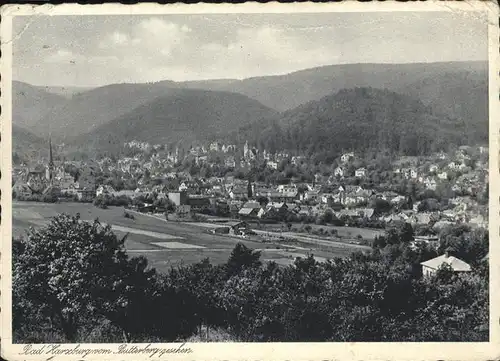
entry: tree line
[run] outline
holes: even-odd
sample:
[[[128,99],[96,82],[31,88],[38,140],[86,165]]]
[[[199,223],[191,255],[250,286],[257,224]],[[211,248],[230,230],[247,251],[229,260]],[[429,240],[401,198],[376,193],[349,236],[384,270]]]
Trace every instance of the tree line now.
[[[458,246],[457,252],[473,265],[473,272],[457,275],[444,266],[432,277],[422,277],[419,263],[437,255],[436,251],[426,246],[411,248],[409,242],[411,231],[408,226],[386,233],[385,240],[368,253],[353,253],[350,257],[333,259],[323,263],[317,262],[312,255],[297,259],[285,268],[273,262],[261,262],[260,253],[237,243],[226,263],[214,265],[207,259],[194,264],[175,267],[162,274],[150,267],[145,257],[128,257],[124,247],[125,238],[117,237],[108,226],[81,220],[79,216],[60,214],[45,227],[29,230],[25,237],[13,241],[13,326],[15,342],[143,342],[193,340],[211,341],[222,335],[229,341],[482,341],[488,340],[488,264],[483,260],[488,249],[487,234],[478,235],[467,229],[449,230],[443,247]]]

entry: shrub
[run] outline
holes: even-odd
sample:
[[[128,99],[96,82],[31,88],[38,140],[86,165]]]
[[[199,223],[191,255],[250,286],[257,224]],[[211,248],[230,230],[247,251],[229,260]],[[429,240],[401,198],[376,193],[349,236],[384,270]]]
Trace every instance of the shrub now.
[[[127,212],[124,212],[124,217],[129,219],[133,219],[131,220],[135,219],[135,216],[134,215]]]
[[[238,338],[234,335],[221,328],[213,329],[206,328],[208,329],[199,331],[194,335],[188,338],[186,341],[187,342],[239,342]]]

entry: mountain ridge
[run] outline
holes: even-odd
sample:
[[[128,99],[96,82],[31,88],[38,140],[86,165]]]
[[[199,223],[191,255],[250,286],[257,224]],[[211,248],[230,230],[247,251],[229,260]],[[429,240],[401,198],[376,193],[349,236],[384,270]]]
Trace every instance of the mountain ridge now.
[[[90,147],[112,151],[122,146],[124,142],[133,140],[146,141],[153,143],[184,142],[192,142],[212,136],[224,134],[228,131],[237,129],[242,125],[247,124],[276,115],[275,111],[244,95],[225,92],[210,91],[195,89],[182,89],[175,93],[159,97],[130,111],[124,115],[120,116],[88,133],[75,137],[72,142],[81,147]]]
[[[35,91],[41,94],[34,97],[50,99],[45,102],[31,102],[26,99],[14,99],[14,123],[43,136],[51,135],[65,142],[76,136],[89,133],[103,125],[123,116],[159,97],[184,93],[185,89],[224,92],[243,95],[279,112],[285,112],[307,103],[335,93],[341,90],[359,87],[369,87],[384,89],[419,98],[435,112],[454,118],[459,122],[470,123],[469,132],[475,132],[476,119],[488,120],[488,82],[486,62],[443,62],[437,63],[393,64],[377,64],[373,63],[329,65],[301,70],[283,75],[253,77],[242,80],[232,79],[221,79],[179,82],[164,80],[153,83],[129,83],[113,84],[81,92],[67,99],[49,94],[39,89]],[[14,98],[23,98],[19,94]]]
[[[53,94],[27,83],[16,81],[12,81],[12,119],[14,124],[26,129],[31,129],[36,128],[41,116],[42,117],[48,112],[66,101],[66,98],[59,95]]]
[[[316,101],[312,101],[282,113],[267,125],[265,123],[249,125],[234,132],[227,138],[240,143],[244,140],[273,152],[283,150],[311,156],[321,154],[326,159],[333,159],[344,151],[388,150],[393,153],[399,153],[407,155],[421,155],[446,148],[452,144],[462,144],[472,140],[463,124],[454,119],[435,112],[420,100],[388,90],[365,87],[345,89]],[[487,124],[483,123],[482,127],[487,130]]]

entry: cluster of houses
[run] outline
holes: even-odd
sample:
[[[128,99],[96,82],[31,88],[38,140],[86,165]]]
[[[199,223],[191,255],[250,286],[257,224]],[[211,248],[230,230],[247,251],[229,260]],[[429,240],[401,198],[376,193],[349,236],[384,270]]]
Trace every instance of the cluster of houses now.
[[[431,225],[437,230],[453,224],[468,223],[477,227],[487,228],[488,222],[485,209],[479,209],[475,200],[471,196],[457,197],[450,200],[452,208],[440,211],[419,211],[420,201],[415,202],[412,208],[388,213],[377,213],[375,209],[367,207],[375,200],[380,199],[387,201],[395,210],[398,205],[405,201],[407,197],[390,191],[378,192],[358,186],[341,185],[330,193],[321,192],[319,187],[313,184],[305,184],[300,191],[296,184],[272,186],[257,182],[253,183],[231,177],[220,178],[212,177],[208,179],[192,179],[181,182],[177,191],[170,191],[163,185],[146,188],[116,191],[110,185],[102,185],[96,188],[95,196],[106,194],[117,197],[125,196],[131,199],[142,197],[159,199],[168,198],[176,205],[178,213],[185,214],[192,212],[208,213],[225,216],[229,215],[247,220],[257,220],[282,221],[306,217],[318,218],[328,212],[331,216],[331,220],[346,223],[359,220],[376,221],[386,224],[393,222],[405,222],[415,225]]]
[[[30,199],[31,197],[50,194],[55,196],[74,197],[79,200],[92,200],[95,196],[95,178],[91,169],[83,170],[77,181],[74,176],[59,169],[53,174],[48,174],[47,170],[42,166],[38,166],[28,170],[15,169],[14,181],[12,189],[14,195],[20,199]]]
[[[186,211],[188,205],[192,206],[191,211],[211,209],[229,209],[229,213],[244,218],[274,219],[285,218],[289,212],[303,216],[320,216],[330,209],[337,218],[367,218],[387,222],[402,220],[416,224],[441,224],[463,222],[485,227],[488,223],[484,213],[478,211],[477,203],[472,198],[486,187],[488,173],[487,164],[488,149],[484,147],[474,148],[463,146],[452,155],[438,153],[423,162],[418,158],[403,157],[392,165],[392,172],[422,185],[427,189],[435,190],[440,183],[452,184],[452,191],[459,195],[451,201],[453,209],[440,212],[419,212],[419,202],[413,203],[413,209],[381,215],[365,211],[372,199],[381,198],[395,207],[407,199],[407,195],[388,191],[377,192],[342,180],[347,177],[366,178],[374,170],[367,165],[353,169],[352,165],[361,163],[353,151],[342,154],[330,177],[317,174],[313,183],[304,184],[272,185],[261,182],[250,182],[230,176],[205,178],[193,176],[187,172],[164,171],[184,158],[187,154],[177,146],[172,151],[154,152],[146,157],[141,154],[116,160],[106,157],[97,161],[75,162],[74,166],[79,169],[78,179],[66,172],[63,166],[55,166],[50,146],[48,164],[40,164],[33,168],[19,167],[14,169],[14,193],[23,196],[52,192],[84,199],[92,198],[104,194],[127,197],[132,199],[153,194],[155,198],[169,197],[172,191],[188,194],[192,204],[176,204],[180,210]],[[272,154],[265,150],[261,151],[245,142],[241,161],[246,164],[258,158],[266,160],[267,166],[276,169],[280,161],[287,159],[292,165],[305,161],[304,156],[291,156],[284,152]],[[225,165],[232,167],[237,161],[235,145],[213,142],[206,146],[191,147],[187,153],[199,161],[210,152],[222,152]],[[137,188],[117,191],[106,185],[96,183],[96,171],[119,172],[122,176],[138,179]],[[127,147],[141,149],[158,149],[162,145],[153,145],[143,142],[132,141],[126,144]],[[149,179],[157,179],[161,185],[152,186]],[[170,182],[176,184],[175,189],[165,186]],[[329,186],[330,191],[324,192],[325,185]],[[480,157],[470,157],[479,153]]]
[[[272,185],[261,182],[251,182],[230,176],[205,178],[193,176],[187,172],[165,171],[184,159],[186,153],[178,147],[171,151],[164,151],[165,147],[132,140],[124,146],[145,151],[162,149],[163,153],[153,152],[147,159],[142,155],[121,158],[115,161],[106,157],[97,161],[81,162],[66,162],[65,165],[78,169],[78,178],[66,171],[67,167],[55,165],[50,144],[48,162],[29,167],[25,165],[13,167],[13,192],[19,197],[29,198],[34,195],[56,194],[75,197],[80,200],[86,200],[101,196],[126,197],[132,200],[140,197],[154,200],[168,199],[174,204],[177,215],[182,217],[196,213],[207,213],[232,217],[239,220],[218,228],[214,232],[242,235],[252,234],[248,221],[285,221],[329,215],[329,221],[347,225],[352,221],[377,221],[383,225],[401,221],[416,225],[430,226],[437,230],[452,224],[464,223],[483,228],[488,228],[487,206],[480,208],[474,196],[485,190],[488,180],[488,147],[460,147],[452,156],[442,153],[436,154],[425,162],[399,161],[392,164],[392,173],[422,185],[425,189],[436,190],[440,183],[450,184],[456,198],[449,199],[450,209],[435,211],[420,211],[420,202],[414,202],[410,209],[402,210],[397,206],[407,201],[408,195],[387,191],[377,191],[341,181],[349,176],[361,179],[367,178],[373,170],[369,165],[352,168],[357,156],[352,152],[344,153],[328,178],[316,173],[314,183]],[[304,156],[291,156],[284,152],[273,154],[244,144],[242,157],[236,157],[236,145],[213,142],[206,146],[191,147],[186,154],[195,158],[197,164],[206,163],[210,152],[222,153],[224,165],[229,168],[249,166],[257,159],[264,159],[267,167],[277,170],[281,161],[286,160],[293,166],[305,161]],[[105,171],[111,172],[116,171],[131,177],[139,178],[137,189],[116,190],[109,185],[97,184],[97,173]],[[456,272],[470,272],[470,266],[457,258],[446,254],[422,263],[424,275],[432,275],[445,262]],[[379,212],[370,206],[378,198],[391,205],[392,212]],[[414,237],[413,248],[422,243],[435,244],[439,241],[433,236]],[[162,179],[159,185],[153,186],[145,181],[144,174],[147,170],[150,178]],[[143,210],[158,211],[153,204],[143,204]],[[164,184],[175,180],[177,185],[175,190]],[[336,184],[326,193],[323,186]],[[472,152],[480,157],[471,157]]]
[[[25,165],[14,167],[13,172],[13,186],[12,191],[15,196],[19,198],[29,199],[35,196],[53,195],[58,196],[63,195],[75,197],[79,199],[92,199],[95,195],[96,171],[96,167],[89,166],[81,167],[78,179],[70,173],[66,172],[63,165],[56,166],[53,159],[52,145],[49,141],[49,158],[47,164],[40,163],[31,168]],[[71,162],[67,162],[66,165],[71,165]]]

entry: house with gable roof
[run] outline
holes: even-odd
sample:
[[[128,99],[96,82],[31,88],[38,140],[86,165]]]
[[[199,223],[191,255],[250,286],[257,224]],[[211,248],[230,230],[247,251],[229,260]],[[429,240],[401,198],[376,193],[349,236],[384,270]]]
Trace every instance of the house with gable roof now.
[[[471,272],[471,266],[467,263],[458,258],[450,255],[446,252],[445,254],[421,263],[422,268],[422,272],[425,277],[429,277],[435,275],[439,268],[444,264],[449,265],[454,272]]]

